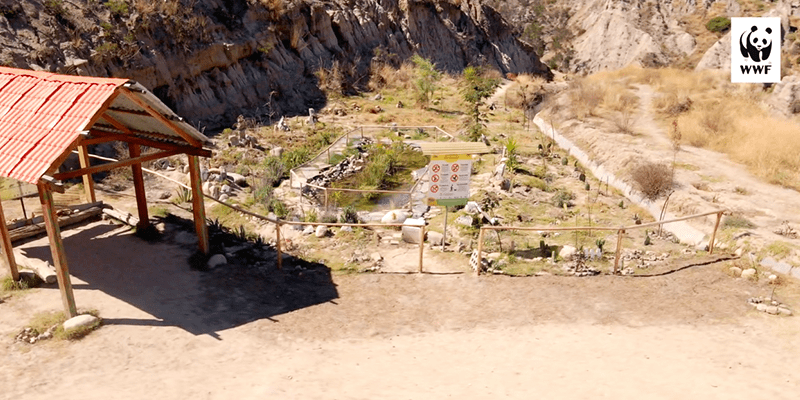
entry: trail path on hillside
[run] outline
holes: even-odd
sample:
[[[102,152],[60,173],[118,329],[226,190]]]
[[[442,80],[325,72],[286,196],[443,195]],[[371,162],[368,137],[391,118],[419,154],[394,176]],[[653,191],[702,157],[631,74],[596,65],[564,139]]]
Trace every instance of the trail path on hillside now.
[[[743,166],[732,161],[725,154],[685,145],[677,153],[676,180],[678,184],[669,202],[668,209],[669,216],[682,216],[719,209],[726,209],[753,222],[758,227],[746,230],[750,235],[740,238],[735,247],[746,246],[749,241],[754,251],[766,244],[778,240],[790,243],[796,248],[800,248],[800,240],[773,233],[786,221],[793,227],[800,227],[800,193],[795,191],[766,183],[754,176]],[[632,135],[620,133],[609,120],[595,117],[582,121],[566,118],[566,110],[557,118],[565,121],[556,125],[556,131],[587,153],[590,159],[619,178],[626,180],[632,168],[641,162],[648,161],[672,164],[675,155],[667,131],[655,122],[652,105],[654,94],[652,88],[646,85],[637,85],[635,93],[639,96],[640,102],[635,116]],[[714,217],[689,222],[697,229],[709,235],[713,227]],[[791,264],[800,266],[800,259],[794,250],[785,260]],[[663,203],[663,198],[653,203],[651,209],[659,209]],[[625,193],[633,198],[639,197],[635,193]]]

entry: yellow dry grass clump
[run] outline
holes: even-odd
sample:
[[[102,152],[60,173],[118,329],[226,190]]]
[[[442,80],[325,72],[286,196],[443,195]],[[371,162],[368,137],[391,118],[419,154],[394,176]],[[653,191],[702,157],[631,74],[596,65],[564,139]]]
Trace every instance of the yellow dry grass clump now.
[[[645,69],[630,67],[621,70],[604,74],[601,79],[594,77],[595,82],[604,82],[606,94],[621,82],[632,82],[651,85],[654,91],[653,104],[654,114],[666,131],[671,132],[673,122],[677,122],[681,143],[710,149],[728,154],[735,161],[747,165],[753,173],[771,183],[800,190],[800,145],[798,120],[773,117],[762,104],[765,93],[761,84],[732,84],[728,73],[714,71],[695,72],[678,69]]]

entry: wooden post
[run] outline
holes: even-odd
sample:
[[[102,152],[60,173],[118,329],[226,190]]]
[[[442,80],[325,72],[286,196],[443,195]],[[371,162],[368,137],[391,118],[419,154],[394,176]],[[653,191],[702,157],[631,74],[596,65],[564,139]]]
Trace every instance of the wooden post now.
[[[209,254],[210,250],[208,231],[205,214],[204,203],[204,196],[202,190],[202,180],[200,172],[199,161],[197,156],[187,155],[190,174],[190,183],[192,190],[192,201],[195,226],[198,238],[199,250],[205,254]]]
[[[57,278],[64,308],[69,318],[77,316],[77,312],[69,272],[65,250],[64,249],[56,214],[53,203],[52,194],[48,185],[40,180],[38,187],[44,222],[47,230],[54,265],[56,269]]]
[[[626,230],[622,229],[621,228],[618,232],[618,237],[616,251],[614,267],[613,273],[616,274],[618,270],[619,263],[621,254],[622,241],[622,237]]]
[[[131,165],[136,199],[139,222],[137,225],[137,229],[142,229],[149,226],[149,219],[142,167],[141,162]],[[130,157],[135,158],[141,156],[141,149],[139,144],[132,143],[128,143]],[[88,175],[82,175],[85,177]]]
[[[91,174],[86,174],[82,176],[84,189],[86,197],[86,201],[89,203],[92,203],[96,202],[96,199],[94,186],[94,182]],[[90,159],[88,151],[88,147],[83,145],[78,148],[80,167],[81,169],[90,167],[91,165]]]
[[[277,269],[280,270],[282,269],[282,258],[281,235],[281,225],[278,221],[278,223],[276,223],[276,239],[277,261]]]
[[[7,265],[10,271],[12,279],[15,281],[19,281],[19,275],[14,254],[13,253],[13,249],[7,226],[5,222],[5,218],[1,201],[0,203],[0,236],[2,236],[2,246],[3,258]]]
[[[328,189],[326,186],[324,189],[324,209],[326,213],[328,210],[328,202],[329,200]]]
[[[721,219],[723,212],[718,212],[717,215],[715,226],[708,246],[709,248],[709,254],[713,254],[714,249],[715,245],[715,238]]]
[[[483,241],[484,231],[483,227],[481,227],[479,231],[478,245],[477,252],[477,259],[478,261],[476,271],[476,276],[480,276],[480,271],[482,264]]]
[[[423,264],[424,244],[425,230],[425,226],[424,224],[420,226],[419,235],[419,273],[423,273]]]
[[[330,154],[330,147],[328,147],[327,152],[327,162],[329,165],[331,161]]]

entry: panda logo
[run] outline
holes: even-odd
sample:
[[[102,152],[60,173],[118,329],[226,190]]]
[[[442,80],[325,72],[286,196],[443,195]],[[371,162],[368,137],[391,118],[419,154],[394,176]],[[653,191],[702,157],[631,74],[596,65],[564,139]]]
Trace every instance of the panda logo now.
[[[769,58],[772,48],[772,42],[770,34],[772,33],[772,28],[765,28],[765,34],[760,33],[755,25],[751,27],[750,32],[744,31],[740,38],[740,50],[744,58],[749,58],[755,62],[759,62]]]

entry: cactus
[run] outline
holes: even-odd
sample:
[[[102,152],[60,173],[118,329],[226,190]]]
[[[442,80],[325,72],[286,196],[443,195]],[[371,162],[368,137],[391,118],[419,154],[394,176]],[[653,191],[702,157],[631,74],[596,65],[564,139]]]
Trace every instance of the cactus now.
[[[649,234],[646,234],[645,240],[644,243],[645,246],[651,245],[651,240]]]
[[[582,182],[585,182],[586,181],[586,177],[585,173],[581,172],[579,176],[579,180]]]
[[[564,166],[567,166],[568,164],[568,158],[566,157],[565,156],[562,160],[561,164]]]
[[[619,207],[622,209],[624,209],[624,200],[621,200],[619,204]]]
[[[585,190],[588,191],[590,190],[590,184],[587,182],[585,185]]]
[[[597,239],[596,242],[597,247],[599,248],[601,252],[602,252],[604,244],[605,244],[605,240],[603,239]]]

